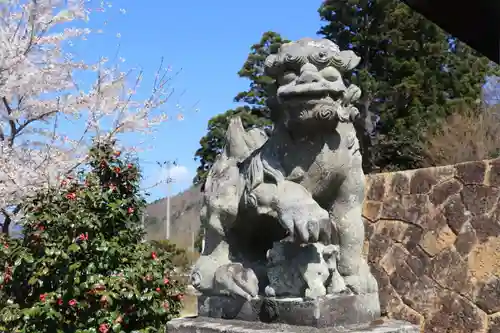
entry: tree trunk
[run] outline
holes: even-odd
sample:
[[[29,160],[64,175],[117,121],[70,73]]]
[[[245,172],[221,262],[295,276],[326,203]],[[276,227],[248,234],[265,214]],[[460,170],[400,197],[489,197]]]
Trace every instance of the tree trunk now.
[[[2,227],[2,233],[8,236],[9,234],[9,229],[11,222],[11,217],[6,214],[3,215],[5,216],[4,221]]]

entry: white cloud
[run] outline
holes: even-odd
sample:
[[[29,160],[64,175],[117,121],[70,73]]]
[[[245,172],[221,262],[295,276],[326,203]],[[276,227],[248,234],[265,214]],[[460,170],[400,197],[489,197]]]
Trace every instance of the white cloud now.
[[[168,187],[166,183],[167,177],[167,172],[166,168],[156,168],[156,170],[151,170],[150,176],[145,179],[143,186],[151,196],[153,198],[157,199],[165,197],[167,194],[174,195],[190,187],[195,173],[185,166],[181,165],[177,165],[170,168],[170,178],[172,178],[172,183]]]
[[[172,166],[169,171],[169,172],[165,169],[162,170],[161,175],[161,180],[166,180],[168,176],[169,177],[171,178],[173,183],[178,183],[176,184],[182,183],[189,182],[192,180],[193,176],[189,169],[187,167],[180,165],[175,165],[177,166]]]

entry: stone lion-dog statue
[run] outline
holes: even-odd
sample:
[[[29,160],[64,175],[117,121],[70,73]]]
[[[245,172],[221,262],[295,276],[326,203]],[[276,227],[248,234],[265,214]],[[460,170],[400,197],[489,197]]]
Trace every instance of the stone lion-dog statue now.
[[[205,229],[205,244],[201,256],[195,264],[191,276],[192,285],[205,295],[240,296],[248,300],[260,295],[272,297],[282,296],[315,297],[344,292],[359,294],[375,292],[379,289],[362,254],[364,239],[364,227],[362,219],[362,204],[364,197],[365,181],[359,144],[353,122],[360,112],[351,104],[360,98],[362,91],[355,85],[345,86],[342,74],[356,67],[361,59],[351,51],[340,51],[337,45],[329,40],[304,38],[281,46],[278,52],[269,56],[265,62],[265,73],[274,79],[274,89],[272,113],[273,127],[269,136],[263,129],[244,130],[240,118],[233,118],[227,131],[225,148],[212,167],[206,180],[201,213],[202,225]]]

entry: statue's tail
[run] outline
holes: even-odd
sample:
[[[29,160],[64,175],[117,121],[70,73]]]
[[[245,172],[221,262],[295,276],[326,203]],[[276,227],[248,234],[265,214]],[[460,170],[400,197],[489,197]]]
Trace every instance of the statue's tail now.
[[[203,186],[203,192],[211,192],[213,189],[212,181],[217,181],[217,175],[224,173],[227,168],[234,166],[248,158],[255,150],[259,148],[267,141],[268,137],[264,130],[259,128],[254,128],[248,131],[244,128],[240,117],[234,117],[229,120],[229,125],[226,134],[225,141],[225,145],[221,155],[219,155],[209,172]]]
[[[254,151],[262,146],[267,141],[268,137],[264,130],[259,128],[255,128],[247,131],[244,128],[240,117],[232,117],[230,120],[226,135],[226,141],[224,153],[228,159],[236,159],[237,161],[241,161],[248,157]]]

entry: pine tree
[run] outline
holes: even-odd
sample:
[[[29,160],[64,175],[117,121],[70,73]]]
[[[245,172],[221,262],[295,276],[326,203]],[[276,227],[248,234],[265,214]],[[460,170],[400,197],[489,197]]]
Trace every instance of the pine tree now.
[[[325,23],[318,33],[338,44],[341,49],[351,49],[363,58],[361,64],[347,79],[361,87],[364,93],[362,104],[380,117],[376,130],[377,139],[371,149],[373,163],[383,170],[394,170],[420,167],[424,132],[437,130],[441,122],[460,105],[473,105],[481,97],[481,89],[487,77],[498,70],[489,61],[458,40],[448,34],[400,1],[394,0],[326,0],[319,9],[320,17]]]
[[[145,206],[145,200],[139,193],[140,172],[136,164],[120,157],[120,152],[114,150],[113,145],[101,145],[94,148],[91,152],[88,170],[80,172],[76,178],[63,179],[59,189],[52,189],[39,193],[36,198],[24,205],[23,236],[22,240],[4,239],[0,255],[5,263],[5,270],[0,282],[4,307],[0,312],[0,331],[29,333],[34,332],[88,333],[141,332],[163,332],[167,321],[180,313],[183,286],[170,275],[173,270],[170,252],[158,252],[151,244],[143,242],[144,232],[141,223],[141,214]]]
[[[250,82],[250,86],[248,90],[243,92],[238,93],[234,100],[236,102],[244,103],[253,108],[267,108],[267,98],[270,96],[269,85],[273,83],[273,79],[265,75],[264,70],[264,63],[267,57],[271,54],[277,53],[281,45],[290,41],[282,38],[280,34],[270,31],[263,34],[259,42],[251,46],[251,51],[242,67],[238,73],[238,77],[248,79]],[[265,110],[262,114],[269,114]]]

